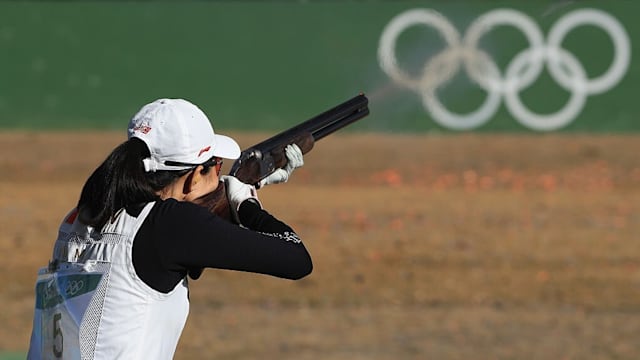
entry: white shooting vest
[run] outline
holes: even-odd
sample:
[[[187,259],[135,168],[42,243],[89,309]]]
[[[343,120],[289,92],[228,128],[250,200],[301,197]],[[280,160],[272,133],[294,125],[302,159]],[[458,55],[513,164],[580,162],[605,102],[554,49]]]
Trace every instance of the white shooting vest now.
[[[78,222],[76,218],[77,213],[73,210],[62,223],[54,249],[53,260],[50,266],[39,270],[36,286],[36,305],[28,359],[172,359],[189,311],[187,282],[186,278],[167,295],[152,289],[137,276],[132,261],[132,246],[135,235],[154,204],[147,204],[136,219],[123,210],[99,232]]]

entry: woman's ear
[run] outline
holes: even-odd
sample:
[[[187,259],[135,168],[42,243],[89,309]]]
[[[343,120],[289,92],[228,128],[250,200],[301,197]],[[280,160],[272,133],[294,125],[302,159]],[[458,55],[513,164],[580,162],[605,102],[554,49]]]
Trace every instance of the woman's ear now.
[[[204,167],[200,165],[194,169],[194,171],[189,172],[185,180],[183,187],[183,194],[187,197],[191,193],[198,189],[198,185],[202,180],[202,175],[201,173]]]
[[[213,173],[211,171],[203,173],[204,167],[200,165],[187,175],[184,181],[183,190],[183,201],[188,201],[192,202],[201,197],[214,191],[219,186],[219,178]]]

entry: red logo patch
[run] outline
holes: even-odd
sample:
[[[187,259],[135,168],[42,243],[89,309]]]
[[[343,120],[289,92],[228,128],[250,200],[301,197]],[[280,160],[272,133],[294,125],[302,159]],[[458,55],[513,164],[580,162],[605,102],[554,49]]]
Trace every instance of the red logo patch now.
[[[143,133],[144,134],[146,134],[150,132],[152,128],[146,125],[140,125],[133,128],[134,131],[139,131]]]
[[[204,148],[199,151],[198,156],[198,157],[203,153],[209,151],[211,147],[209,146],[208,146]]]

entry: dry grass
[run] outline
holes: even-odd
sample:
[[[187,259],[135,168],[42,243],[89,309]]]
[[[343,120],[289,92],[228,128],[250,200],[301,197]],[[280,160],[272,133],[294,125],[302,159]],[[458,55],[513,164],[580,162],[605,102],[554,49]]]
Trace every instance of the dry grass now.
[[[192,311],[175,358],[186,359],[636,359],[640,349],[636,336],[640,331],[640,191],[640,142],[637,136],[503,135],[416,136],[337,135],[319,142],[289,184],[261,189],[261,199],[270,212],[290,223],[301,234],[314,258],[314,274],[298,282],[245,273],[207,270],[201,279],[191,283]],[[4,134],[0,134],[0,247],[0,275],[5,285],[0,292],[1,312],[0,350],[25,350],[29,337],[36,267],[46,263],[59,220],[74,203],[83,180],[112,147],[123,139],[121,134]],[[258,141],[265,135],[237,135],[244,147]]]

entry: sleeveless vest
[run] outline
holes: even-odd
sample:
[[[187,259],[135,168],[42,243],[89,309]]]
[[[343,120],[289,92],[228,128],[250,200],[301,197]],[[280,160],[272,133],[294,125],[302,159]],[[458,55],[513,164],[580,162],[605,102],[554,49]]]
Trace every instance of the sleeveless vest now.
[[[99,231],[82,224],[77,219],[77,210],[70,212],[61,225],[50,265],[39,270],[36,285],[36,300],[33,326],[28,359],[172,359],[189,311],[188,287],[186,278],[167,294],[152,289],[137,276],[132,261],[132,251],[133,239],[155,203],[148,203],[138,217],[132,217],[123,209]]]

